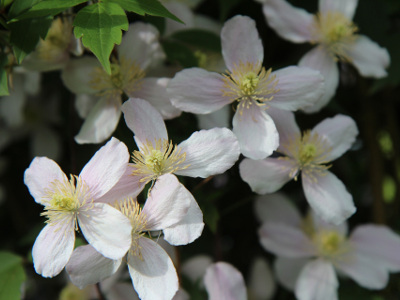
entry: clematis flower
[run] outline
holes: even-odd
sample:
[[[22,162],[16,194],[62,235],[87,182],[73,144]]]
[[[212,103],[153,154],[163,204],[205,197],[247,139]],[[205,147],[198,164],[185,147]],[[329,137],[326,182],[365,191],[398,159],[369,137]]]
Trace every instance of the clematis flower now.
[[[155,183],[143,208],[132,198],[122,201],[118,201],[115,205],[130,221],[132,226],[131,239],[131,245],[126,257],[116,260],[109,259],[100,254],[90,245],[78,247],[74,252],[66,268],[72,282],[81,288],[89,284],[98,282],[114,274],[119,268],[122,262],[127,262],[130,275],[134,287],[141,300],[165,300],[172,299],[178,289],[178,278],[172,261],[163,248],[145,234],[149,232],[162,230],[180,222],[186,215],[194,198],[185,187],[179,183],[176,177],[170,174],[165,174]]]
[[[140,22],[130,25],[128,32],[123,36],[121,44],[117,48],[118,59],[111,62],[111,75],[106,73],[96,58],[87,56],[79,59],[71,60],[63,71],[62,78],[65,85],[73,92],[78,95],[76,106],[81,117],[86,119],[75,139],[78,143],[99,143],[109,138],[117,126],[121,115],[122,95],[125,94],[129,97],[139,97],[151,102],[166,119],[174,118],[181,112],[173,106],[166,94],[166,88],[169,78],[146,77],[146,75],[164,59],[165,55],[159,42],[159,32],[154,26]]]
[[[264,194],[276,192],[291,179],[297,180],[299,173],[301,172],[302,185],[307,200],[315,212],[325,221],[339,224],[355,212],[352,196],[347,191],[343,183],[332,173],[327,170],[331,167],[330,162],[341,156],[351,147],[358,133],[357,127],[354,121],[349,117],[341,115],[326,119],[313,128],[302,133],[296,123],[292,112],[277,110],[271,110],[271,115],[277,126],[280,136],[280,145],[277,151],[283,155],[280,157],[270,158],[260,161],[244,159],[239,166],[241,178],[248,183],[253,191],[259,194]]]
[[[134,138],[139,149],[132,154],[133,163],[129,164],[125,172],[125,176],[116,185],[110,193],[119,197],[136,197],[143,189],[146,183],[157,181],[167,174],[173,174],[194,177],[206,178],[213,175],[220,174],[231,168],[238,158],[240,154],[238,142],[234,134],[228,128],[217,128],[194,132],[189,138],[178,145],[174,145],[168,138],[168,134],[163,119],[159,112],[146,101],[138,98],[131,98],[123,104],[122,109],[127,126],[135,133]],[[183,241],[182,237],[186,237],[186,244],[199,237],[203,229],[202,213],[194,198],[186,217],[179,223],[163,230],[165,240],[173,245],[181,245]]]
[[[264,222],[259,231],[261,245],[267,250],[278,256],[275,266],[278,278],[286,288],[293,289],[298,300],[326,299],[337,299],[337,291],[339,284],[335,270],[351,278],[364,288],[371,289],[382,289],[388,284],[389,272],[400,272],[400,258],[398,254],[400,250],[400,237],[386,226],[370,224],[357,226],[347,238],[347,222],[336,225],[328,224],[312,213],[303,220],[295,207],[282,195],[270,195],[257,198],[255,210],[258,216]]]
[[[226,74],[220,74],[197,68],[186,69],[177,73],[173,79],[169,82],[167,90],[173,104],[181,110],[198,114],[207,114],[215,111],[229,104],[237,103],[236,112],[233,118],[233,130],[239,141],[242,154],[253,159],[262,159],[270,155],[278,146],[279,137],[273,121],[267,113],[268,107],[275,107],[288,110],[296,110],[315,103],[323,93],[323,79],[319,72],[307,68],[289,67],[273,72],[262,67],[264,50],[253,20],[244,16],[236,16],[226,22],[221,31],[222,53],[226,65],[228,69]]]
[[[263,4],[263,10],[267,23],[283,38],[295,43],[301,43],[308,42],[316,46],[301,58],[299,65],[319,70],[325,79],[325,93],[315,105],[304,108],[304,111],[311,113],[318,111],[327,104],[334,95],[339,82],[339,71],[337,65],[337,61],[352,63],[362,76],[368,77],[381,78],[387,75],[386,69],[391,61],[386,49],[381,47],[366,36],[358,34],[358,28],[352,21],[359,0],[319,0],[319,12],[313,15],[302,9],[294,7],[284,0],[256,0]]]
[[[34,266],[37,273],[45,277],[52,277],[60,273],[68,261],[73,251],[75,240],[75,231],[79,228],[86,239],[94,248],[106,257],[113,259],[118,259],[125,255],[130,246],[130,233],[132,229],[130,222],[121,212],[107,204],[96,201],[110,190],[120,178],[124,171],[129,158],[129,153],[125,145],[113,137],[109,142],[98,151],[86,165],[78,176],[71,175],[70,181],[57,164],[52,160],[45,157],[36,157],[25,172],[24,181],[36,202],[43,205],[45,210],[41,215],[47,218],[46,225],[37,238],[33,246],[32,253]]]

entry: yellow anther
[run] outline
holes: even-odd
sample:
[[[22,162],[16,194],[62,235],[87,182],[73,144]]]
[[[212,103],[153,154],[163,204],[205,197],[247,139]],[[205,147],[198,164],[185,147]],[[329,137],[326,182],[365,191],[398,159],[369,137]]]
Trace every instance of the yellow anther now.
[[[342,254],[347,251],[346,240],[344,236],[338,232],[334,230],[324,230],[318,232],[312,237],[313,241],[317,248],[319,255],[324,257],[333,258],[337,257],[338,255]]]

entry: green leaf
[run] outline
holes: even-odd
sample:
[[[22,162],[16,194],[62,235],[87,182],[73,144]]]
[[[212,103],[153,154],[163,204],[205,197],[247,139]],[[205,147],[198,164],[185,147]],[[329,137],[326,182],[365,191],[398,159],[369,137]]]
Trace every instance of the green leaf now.
[[[20,64],[27,54],[28,54],[34,50],[38,42],[40,37],[44,39],[46,36],[48,30],[51,25],[52,19],[51,17],[42,17],[44,18],[39,18],[23,20],[15,22],[9,24],[10,32],[10,42],[14,47],[14,53],[18,63]]]
[[[109,2],[99,2],[81,9],[76,16],[74,23],[74,34],[76,38],[82,37],[82,41],[83,45],[89,48],[96,56],[108,74],[111,74],[111,70],[109,58],[115,44],[120,44],[122,37],[122,30],[128,30],[129,24],[125,12],[118,4]]]
[[[181,30],[171,35],[171,38],[175,39],[190,45],[212,51],[220,53],[221,51],[221,41],[219,36],[214,33],[210,31],[199,29],[190,29],[186,30]]]
[[[220,14],[220,20],[222,21],[226,20],[227,17],[232,8],[238,4],[241,0],[219,0]]]
[[[21,291],[20,293],[22,283],[25,281],[26,277],[22,264],[22,258],[10,252],[1,251],[0,254],[0,300],[21,300]]]
[[[7,65],[8,61],[7,55],[1,54],[3,55],[0,55],[0,96],[5,96],[9,95],[8,84],[8,75],[6,70],[5,67]]]
[[[15,0],[11,6],[8,15],[10,19],[11,19],[20,14],[26,11],[32,7],[34,5],[39,2],[41,1],[39,0]]]
[[[1,8],[7,7],[9,5],[14,1],[12,0],[1,0]]]
[[[105,0],[107,1],[117,3],[126,11],[133,12],[143,16],[147,14],[149,15],[169,18],[175,21],[179,22],[183,24],[184,22],[182,21],[170,12],[157,0]]]
[[[187,47],[181,43],[177,43],[169,41],[164,41],[162,45],[167,57],[171,62],[175,62],[179,63],[182,67],[186,68],[198,66],[198,62],[197,59],[192,51]]]
[[[31,18],[35,18],[47,16],[53,16],[62,12],[69,8],[80,4],[86,2],[86,0],[44,0],[34,5],[29,9],[16,17],[12,20],[19,20]]]

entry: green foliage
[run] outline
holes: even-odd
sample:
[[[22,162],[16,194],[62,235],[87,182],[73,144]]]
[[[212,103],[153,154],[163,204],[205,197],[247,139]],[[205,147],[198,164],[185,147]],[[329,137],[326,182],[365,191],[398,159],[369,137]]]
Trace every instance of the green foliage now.
[[[397,187],[396,189],[396,183],[392,176],[386,175],[383,180],[382,188],[382,192],[383,198],[386,203],[392,203],[395,199]]]
[[[18,15],[19,15],[28,10],[34,5],[40,1],[41,0],[15,0],[12,4],[9,11],[8,15],[10,20]]]
[[[198,61],[193,52],[188,47],[181,43],[177,42],[169,41],[165,41],[162,45],[167,56],[170,61],[179,63],[182,67],[186,68],[198,66]]]
[[[5,55],[0,55],[0,96],[4,96],[9,95],[8,86],[8,77],[7,72],[5,68],[8,62],[7,56]]]
[[[111,70],[109,58],[115,44],[120,44],[122,37],[122,30],[128,30],[128,21],[125,12],[118,4],[110,2],[99,2],[81,9],[77,14],[73,24],[75,26],[74,31],[75,37],[78,38],[82,37],[82,42],[84,46],[89,48],[96,56],[108,74],[111,74]]]
[[[127,11],[136,13],[140,15],[149,15],[169,18],[173,20],[178,22],[183,23],[181,20],[171,13],[157,0],[105,0],[108,2],[113,2],[119,4],[123,9]]]
[[[20,291],[22,283],[25,281],[26,276],[22,265],[22,261],[21,257],[9,252],[1,251],[0,254],[0,300],[17,300],[21,299],[21,293]]]
[[[203,49],[213,51],[219,53],[221,52],[221,44],[220,37],[214,33],[210,31],[199,29],[189,29],[187,30],[181,30],[171,35],[171,39],[175,39],[187,44]]]

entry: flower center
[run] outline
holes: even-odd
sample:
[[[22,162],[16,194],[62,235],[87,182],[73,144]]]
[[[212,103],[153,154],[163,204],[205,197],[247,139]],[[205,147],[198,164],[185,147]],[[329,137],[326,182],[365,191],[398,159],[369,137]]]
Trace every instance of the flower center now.
[[[340,12],[328,12],[324,13],[319,13],[314,16],[312,31],[313,39],[312,43],[320,43],[324,44],[335,58],[340,60],[349,61],[349,58],[346,51],[354,41],[356,37],[355,33],[358,31],[357,26],[350,20]]]
[[[312,239],[316,246],[318,251],[319,255],[323,257],[332,258],[347,251],[345,246],[346,238],[338,232],[333,230],[324,230],[326,231],[321,231],[315,234]]]
[[[181,149],[173,145],[171,141],[159,139],[154,144],[148,140],[141,148],[140,151],[134,151],[132,157],[134,171],[133,169],[132,174],[144,177],[139,182],[149,182],[164,174],[172,173],[180,169],[181,170],[187,168],[189,165],[182,166],[186,158],[186,153],[181,153]]]
[[[261,107],[268,108],[266,102],[271,101],[273,98],[275,93],[280,90],[275,88],[278,83],[275,75],[271,76],[271,68],[267,71],[259,64],[249,63],[240,63],[239,65],[235,65],[231,72],[227,71],[227,74],[223,74],[224,78],[224,84],[222,90],[222,95],[230,98],[232,102],[238,101],[237,109],[241,115],[244,109],[248,109],[253,104],[257,105]]]
[[[120,60],[115,62],[111,64],[111,75],[107,74],[102,67],[98,67],[90,74],[91,78],[89,83],[92,89],[99,91],[96,93],[100,96],[114,97],[125,93],[129,95],[134,91],[139,89],[141,85],[141,79],[143,79],[145,75],[144,71],[134,62],[121,57]]]

